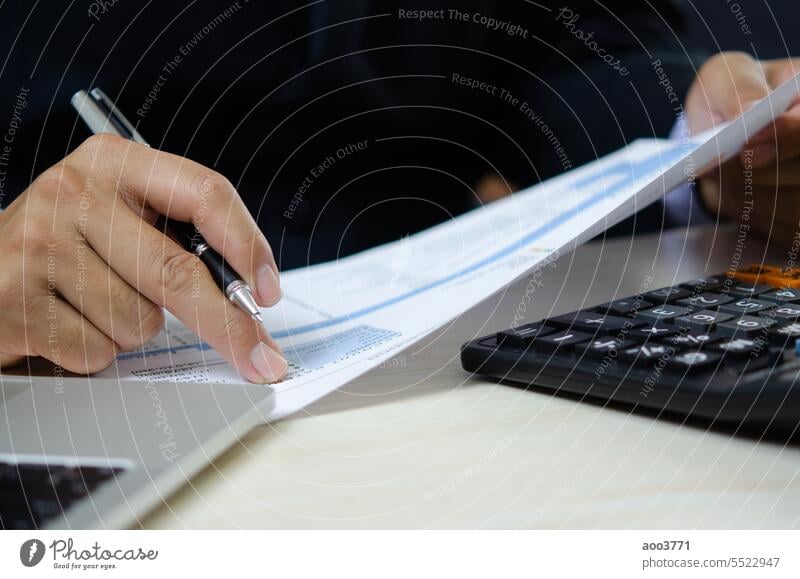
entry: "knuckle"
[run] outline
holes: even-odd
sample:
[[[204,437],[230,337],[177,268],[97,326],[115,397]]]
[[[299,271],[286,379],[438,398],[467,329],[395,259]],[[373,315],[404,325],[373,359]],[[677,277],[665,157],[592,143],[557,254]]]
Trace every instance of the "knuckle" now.
[[[221,174],[211,171],[201,173],[192,181],[191,188],[191,194],[194,200],[197,215],[201,218],[205,209],[211,206],[225,206],[235,197],[235,189],[231,182]]]
[[[82,195],[87,188],[86,180],[78,170],[67,164],[62,162],[47,169],[36,178],[30,187],[35,201],[43,202],[52,206],[56,199],[70,199]]]
[[[31,251],[29,240],[33,235],[38,236],[39,230],[39,225],[34,225],[35,219],[31,218],[27,219],[17,219],[7,225],[9,226],[3,230],[4,245],[8,250],[9,254],[20,257],[26,252]],[[36,226],[36,233],[33,231]]]
[[[196,281],[196,272],[199,266],[199,258],[185,251],[176,251],[164,259],[161,271],[161,286],[168,294],[177,294],[182,296],[186,296],[190,295]]]
[[[102,133],[88,137],[76,150],[77,153],[88,158],[93,162],[100,159],[105,159],[119,154],[122,148],[127,146],[128,142],[123,138],[107,133]]]

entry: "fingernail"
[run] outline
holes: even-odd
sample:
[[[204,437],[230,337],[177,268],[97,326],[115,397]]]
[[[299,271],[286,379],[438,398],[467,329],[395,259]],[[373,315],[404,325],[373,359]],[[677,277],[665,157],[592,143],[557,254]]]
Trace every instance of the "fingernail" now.
[[[261,267],[257,273],[256,282],[256,287],[261,305],[265,307],[274,305],[280,300],[283,295],[279,279],[272,267],[267,265]]]
[[[256,372],[268,382],[275,382],[283,378],[287,372],[288,366],[287,361],[276,352],[263,343],[258,343],[251,352],[250,358]]]
[[[761,145],[753,148],[752,159],[752,167],[764,167],[775,161],[777,157],[777,151],[774,145]]]

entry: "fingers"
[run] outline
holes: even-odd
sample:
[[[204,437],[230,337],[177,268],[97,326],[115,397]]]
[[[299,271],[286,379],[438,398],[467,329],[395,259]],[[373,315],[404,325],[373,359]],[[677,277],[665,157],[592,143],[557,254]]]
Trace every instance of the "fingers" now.
[[[738,117],[754,103],[768,94],[770,87],[761,64],[746,53],[735,52],[719,53],[707,61],[701,68],[698,77],[687,98],[687,116],[692,132],[699,132]]]
[[[755,152],[748,150],[743,154],[744,165],[735,161],[728,161],[714,173],[703,177],[716,181],[720,181],[737,194],[747,186],[751,188],[759,187],[764,189],[793,186],[800,186],[800,161],[786,163],[760,168],[755,167]]]
[[[800,105],[796,105],[775,120],[772,125],[751,139],[749,146],[752,150],[752,168],[763,168],[768,167],[778,161],[783,162],[792,160],[800,157]],[[745,164],[746,155],[750,154],[747,148],[741,155],[742,163]]]
[[[764,61],[764,69],[770,84],[775,87],[779,85],[800,73],[800,59],[796,58],[788,58],[766,61]]]
[[[712,110],[719,113],[725,121],[732,120],[740,115],[756,102],[766,96],[771,89],[760,62],[745,53],[727,53],[718,65],[712,68],[709,81],[708,93]]]
[[[115,272],[85,242],[76,246],[74,251],[64,252],[58,256],[59,267],[54,269],[55,287],[64,299],[123,350],[133,350],[155,337],[164,328],[164,317],[162,309],[137,292]]]
[[[281,297],[277,268],[270,247],[230,182],[218,173],[190,160],[109,135],[99,135],[89,139],[66,159],[66,163],[73,163],[85,168],[112,191],[118,191],[138,215],[143,208],[151,208],[159,213],[181,221],[192,222],[210,245],[220,253],[254,290],[257,301],[263,306],[274,305]]]
[[[88,240],[102,258],[130,285],[154,303],[166,308],[226,358],[243,377],[257,383],[273,382],[282,378],[287,370],[287,364],[261,326],[229,301],[216,285],[208,271],[200,259],[184,250],[174,242],[140,219],[125,207],[117,209],[107,223],[99,223],[87,233]],[[137,240],[136,246],[130,243],[131,238]]]
[[[48,293],[27,300],[25,314],[36,320],[47,320],[47,323],[30,324],[30,332],[29,339],[33,354],[43,357],[71,372],[86,374],[97,372],[111,365],[115,358],[115,349],[112,340],[78,313],[72,306],[52,293]]]
[[[777,160],[782,161],[794,158],[800,155],[800,97],[795,100],[790,108],[771,125],[749,139],[749,145],[754,148],[753,167],[765,167]],[[783,59],[763,63],[763,67],[770,86],[777,87],[796,75],[800,70],[800,59]],[[744,155],[742,161],[744,165]]]

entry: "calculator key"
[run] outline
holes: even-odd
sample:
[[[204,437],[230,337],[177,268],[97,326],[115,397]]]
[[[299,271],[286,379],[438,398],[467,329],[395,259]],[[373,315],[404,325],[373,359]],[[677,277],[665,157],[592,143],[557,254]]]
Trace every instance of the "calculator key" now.
[[[532,323],[496,333],[496,338],[498,345],[513,346],[527,348],[536,337],[547,335],[555,332],[555,329],[547,327],[541,323]]]
[[[723,286],[725,282],[725,276],[704,276],[680,284],[681,287],[696,293],[703,292],[712,291]]]
[[[767,300],[779,303],[800,303],[800,289],[794,288],[778,288],[780,289],[773,288],[774,291],[767,292],[760,295],[759,299]]]
[[[665,287],[649,292],[647,292],[642,296],[649,301],[659,304],[659,303],[670,302],[686,298],[692,295],[692,291],[679,287]]]
[[[646,318],[652,320],[656,320],[664,322],[668,322],[682,316],[689,314],[690,310],[684,307],[669,305],[664,305],[641,312],[637,317]]]
[[[571,350],[576,345],[594,338],[592,335],[570,330],[563,330],[552,334],[539,338],[534,341],[534,347],[538,350],[551,353],[557,351],[561,353]]]
[[[736,272],[736,276],[751,283],[759,282],[763,284],[770,284],[775,287],[784,288],[800,288],[800,269],[796,268],[785,268],[769,265],[761,265],[758,264],[750,266],[746,269]]]
[[[761,278],[771,276],[780,275],[781,272],[781,268],[776,266],[765,264],[752,264],[747,267],[738,270],[733,274],[736,278],[746,283],[756,283]]]
[[[705,330],[709,330],[717,324],[728,321],[734,318],[733,314],[711,310],[702,310],[675,319],[674,323],[680,327],[684,327],[692,329]]]
[[[745,316],[723,323],[717,326],[718,331],[726,335],[739,337],[744,336],[752,336],[768,329],[776,324],[776,320],[764,317]]]
[[[676,350],[670,346],[663,344],[654,343],[652,344],[645,344],[626,349],[620,352],[620,357],[625,360],[632,361],[637,365],[650,366],[659,360],[665,360],[671,358],[676,354]]]
[[[800,317],[800,305],[788,304],[779,304],[773,309],[759,313],[761,316],[768,317],[772,317],[780,321],[784,321],[794,320]]]
[[[796,268],[789,268],[781,270],[780,274],[768,276],[761,280],[762,282],[771,284],[776,287],[800,288],[800,269]]]
[[[728,289],[731,295],[753,298],[760,295],[760,294],[768,292],[774,289],[771,285],[747,282],[743,282]]]
[[[762,338],[753,338],[737,337],[708,346],[712,350],[730,358],[738,358],[755,357],[767,351],[767,344]]]
[[[601,334],[613,332],[618,332],[624,328],[631,328],[645,325],[645,321],[608,315],[604,315],[592,312],[575,312],[546,320],[549,325],[560,328],[569,329],[576,329],[582,331]]]
[[[680,372],[714,368],[723,356],[714,352],[702,351],[687,351],[678,354],[668,360],[667,367],[672,370]]]
[[[578,353],[593,358],[602,358],[612,353],[617,353],[621,350],[635,346],[637,344],[630,340],[616,338],[609,336],[593,340],[589,342],[578,344],[575,348]]]
[[[634,315],[640,311],[651,308],[655,305],[642,299],[623,299],[614,301],[598,306],[595,310],[600,313],[622,316]]]
[[[768,336],[770,343],[777,346],[790,348],[794,346],[795,340],[800,339],[800,323],[794,323],[770,329]]]
[[[649,341],[674,335],[678,333],[680,329],[675,326],[668,326],[657,322],[653,322],[642,327],[636,328],[627,333],[627,336],[640,342]]]
[[[690,331],[688,332],[681,332],[663,339],[664,342],[677,348],[684,349],[698,348],[698,347],[714,343],[723,340],[723,336],[715,332],[701,331]]]
[[[692,310],[705,309],[718,307],[724,304],[731,302],[734,298],[726,295],[715,293],[707,292],[684,299],[678,301],[677,304],[681,306],[686,307]]]
[[[719,309],[722,311],[739,315],[755,313],[770,309],[774,307],[774,303],[765,300],[746,298],[740,298],[732,302],[721,305]]]

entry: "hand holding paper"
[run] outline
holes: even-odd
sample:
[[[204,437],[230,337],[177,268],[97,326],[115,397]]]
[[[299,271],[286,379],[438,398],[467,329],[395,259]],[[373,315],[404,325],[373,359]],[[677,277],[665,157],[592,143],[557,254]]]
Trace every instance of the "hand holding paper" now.
[[[762,128],[750,127],[746,146],[739,152],[739,156],[703,175],[698,184],[702,198],[707,208],[725,218],[739,220],[744,206],[748,208],[748,222],[757,233],[789,246],[798,228],[797,218],[800,214],[800,105],[795,97],[787,113],[774,105],[775,121]],[[735,118],[766,96],[776,87],[788,81],[798,72],[798,61],[789,59],[774,61],[757,61],[745,53],[723,53],[711,58],[701,69],[687,99],[686,109],[689,126],[693,133],[701,132]]]

